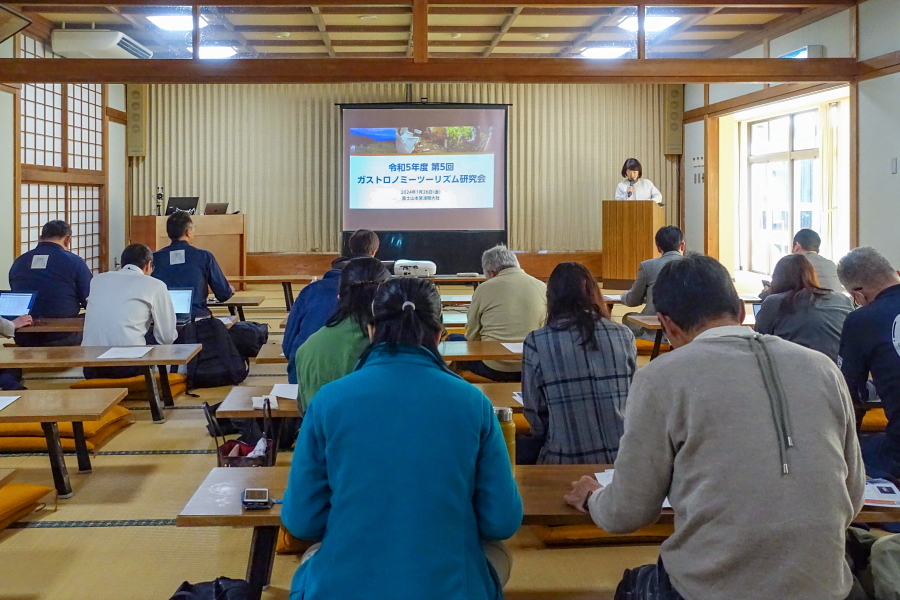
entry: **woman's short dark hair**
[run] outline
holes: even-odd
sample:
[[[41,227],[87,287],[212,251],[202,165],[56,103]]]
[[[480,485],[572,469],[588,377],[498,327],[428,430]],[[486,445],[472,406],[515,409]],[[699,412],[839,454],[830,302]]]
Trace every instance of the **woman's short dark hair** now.
[[[575,329],[579,336],[581,345],[594,350],[599,349],[595,336],[596,321],[602,318],[610,318],[609,308],[602,298],[595,280],[586,266],[576,262],[562,262],[555,267],[547,282],[547,323],[550,328],[564,330]]]
[[[167,234],[171,241],[176,241],[184,237],[187,231],[193,227],[193,222],[189,213],[185,211],[176,210],[167,220],[166,227]]]
[[[804,299],[813,302],[819,297],[823,296],[829,291],[821,286],[814,268],[805,255],[796,254],[783,257],[777,263],[773,272],[772,282],[769,290],[770,294],[787,293],[779,308],[779,312],[791,313],[795,310],[798,300]]]
[[[440,294],[432,282],[424,279],[410,278],[400,278],[387,281],[378,288],[372,307],[373,311],[372,323],[374,330],[371,347],[385,343],[390,349],[404,345],[425,347],[438,357],[436,338],[443,331]]]
[[[628,158],[624,163],[622,169],[621,174],[623,178],[628,178],[627,171],[631,170],[639,172],[638,178],[642,177],[642,168],[641,164],[637,159],[633,158]]]
[[[352,234],[348,241],[348,249],[351,254],[366,254],[374,256],[378,249],[380,244],[379,238],[375,232],[367,229],[360,229]]]
[[[369,257],[360,257],[351,260],[345,265],[341,273],[339,289],[339,298],[338,305],[335,311],[326,322],[326,327],[333,327],[348,318],[353,317],[362,331],[367,334],[367,327],[372,319],[372,305],[378,285],[390,279],[390,274],[379,260]]]
[[[123,250],[121,257],[121,264],[123,267],[127,265],[133,265],[142,269],[153,260],[153,254],[150,248],[143,244],[136,243],[130,245]]]
[[[684,331],[691,331],[708,321],[723,317],[740,318],[742,304],[726,268],[716,260],[708,256],[697,254],[690,254],[682,259],[669,262],[661,270],[654,285],[654,303],[656,311],[668,317]]]

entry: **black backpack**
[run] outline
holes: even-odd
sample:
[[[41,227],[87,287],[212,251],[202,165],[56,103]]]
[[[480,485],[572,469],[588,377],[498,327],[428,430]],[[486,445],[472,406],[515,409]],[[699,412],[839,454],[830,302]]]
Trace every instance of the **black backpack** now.
[[[219,577],[215,581],[192,584],[185,582],[180,586],[170,600],[252,600],[257,597],[248,583],[244,580],[238,580],[225,577]]]
[[[198,343],[203,345],[200,353],[187,364],[188,387],[192,389],[236,385],[244,381],[249,373],[249,363],[238,351],[225,326],[218,318],[205,318],[186,324],[176,342],[185,344]]]
[[[246,358],[252,357],[256,357],[263,345],[267,343],[268,339],[268,326],[262,323],[246,321],[239,321],[232,326],[228,331],[240,355]]]

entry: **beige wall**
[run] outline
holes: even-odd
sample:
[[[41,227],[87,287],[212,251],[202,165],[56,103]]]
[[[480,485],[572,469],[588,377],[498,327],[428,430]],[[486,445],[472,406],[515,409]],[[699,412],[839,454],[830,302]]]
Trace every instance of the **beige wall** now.
[[[347,84],[343,85],[157,85],[150,88],[149,156],[132,161],[134,215],[152,213],[155,186],[164,185],[166,195],[199,195],[203,202],[231,202],[231,209],[249,214],[249,252],[336,251],[340,240],[340,170],[339,103],[404,101],[407,86],[392,84]],[[662,86],[630,85],[416,84],[411,97],[447,102],[510,103],[508,180],[510,245],[519,250],[600,250],[600,202],[612,198],[623,160],[633,155],[642,161],[645,175],[659,187],[666,200],[670,223],[677,220],[677,162],[662,155]]]

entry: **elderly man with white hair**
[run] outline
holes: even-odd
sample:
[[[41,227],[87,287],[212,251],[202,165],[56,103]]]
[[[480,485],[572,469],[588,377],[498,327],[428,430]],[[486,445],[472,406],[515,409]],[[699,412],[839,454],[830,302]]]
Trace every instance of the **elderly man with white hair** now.
[[[885,432],[861,437],[860,442],[867,473],[871,477],[900,477],[900,276],[887,259],[872,247],[861,247],[853,250],[841,259],[837,267],[837,274],[841,283],[861,307],[847,316],[842,333],[838,363],[847,382],[852,399],[857,403],[868,398],[867,383],[870,374],[887,416],[888,424]]]
[[[470,341],[489,340],[504,342],[523,342],[528,333],[543,326],[546,315],[546,284],[524,272],[520,267],[515,254],[504,245],[499,245],[485,251],[482,257],[482,268],[487,280],[476,289],[468,315],[465,339]],[[521,382],[521,361],[467,361],[456,363],[458,367],[493,381],[508,382]]]

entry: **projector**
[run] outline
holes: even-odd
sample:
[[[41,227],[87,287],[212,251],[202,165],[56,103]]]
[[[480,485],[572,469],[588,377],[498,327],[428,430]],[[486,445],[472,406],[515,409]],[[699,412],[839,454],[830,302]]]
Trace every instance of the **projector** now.
[[[434,262],[428,261],[396,260],[394,266],[394,275],[404,277],[430,277],[436,275],[436,266]]]

